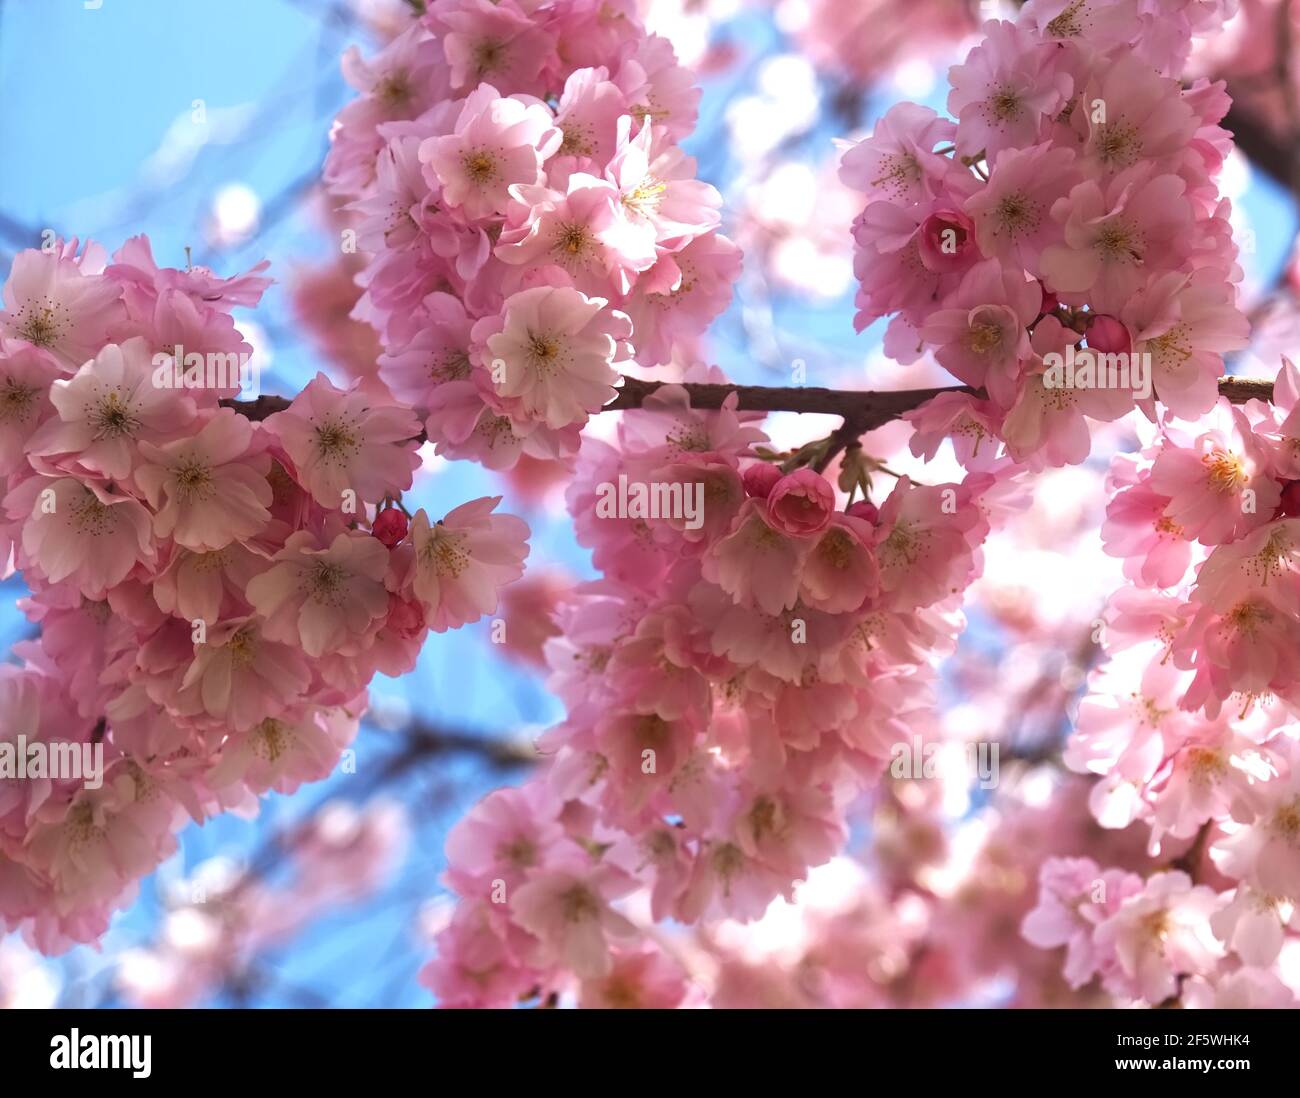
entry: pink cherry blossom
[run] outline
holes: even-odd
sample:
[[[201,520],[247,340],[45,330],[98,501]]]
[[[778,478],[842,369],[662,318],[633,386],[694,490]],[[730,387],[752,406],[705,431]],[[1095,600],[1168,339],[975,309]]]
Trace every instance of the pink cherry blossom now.
[[[1203,920],[1219,905],[1215,892],[1204,886],[1193,886],[1186,873],[1175,871],[1155,874],[1146,883],[1142,891],[1124,900],[1118,910],[1097,927],[1094,940],[1101,951],[1113,951],[1120,971],[1113,982],[1120,986],[1130,985],[1133,992],[1152,1004],[1163,1002],[1177,991],[1176,976],[1207,973],[1223,950]]]
[[[439,632],[474,621],[497,610],[499,588],[521,576],[527,551],[528,525],[513,516],[492,514],[502,497],[489,497],[462,504],[432,526],[423,510],[416,512],[409,535],[414,557],[414,592],[426,608],[429,627]]]
[[[159,536],[170,536],[186,548],[202,551],[219,550],[231,542],[254,534],[269,518],[273,493],[267,478],[271,462],[265,451],[265,438],[256,435],[250,422],[229,409],[221,409],[205,421],[203,427],[192,436],[159,445],[147,442],[140,443],[141,463],[134,476],[151,507],[155,508],[154,529]]]
[[[4,502],[9,519],[22,521],[21,551],[43,573],[48,583],[70,582],[88,598],[102,598],[108,589],[123,581],[137,563],[151,561],[155,552],[150,534],[150,513],[136,500],[103,482],[85,482],[69,477],[35,477],[14,488]]]
[[[1070,76],[1053,65],[1052,49],[1025,29],[1009,22],[990,22],[983,26],[984,39],[950,75],[952,89],[948,101],[948,111],[958,118],[956,143],[959,154],[968,155],[984,150],[990,158],[1005,148],[1033,145],[1045,120],[1055,115],[1073,90]]]
[[[610,869],[585,870],[558,866],[537,873],[514,893],[512,910],[520,925],[541,940],[545,949],[581,978],[597,979],[606,976],[613,967],[610,939],[628,938],[635,932],[632,924],[609,905],[609,901],[628,891],[633,882]]]
[[[288,409],[269,418],[264,426],[283,444],[316,501],[325,508],[340,508],[355,515],[359,501],[376,502],[410,488],[418,458],[405,444],[418,435],[418,422],[413,415],[355,384],[345,391],[337,388],[320,373],[298,395]]]
[[[597,410],[613,396],[612,383],[618,378],[613,365],[625,359],[631,327],[623,315],[605,311],[606,301],[565,287],[538,287],[517,293],[507,300],[501,317],[482,320],[474,329],[474,339],[482,343],[500,376],[493,379],[496,391],[506,402],[508,414],[521,426],[538,420],[553,430],[584,421],[587,414]]]
[[[420,149],[420,158],[432,180],[441,185],[444,201],[463,210],[467,217],[474,219],[506,212],[511,185],[536,185],[541,179],[541,163],[559,148],[562,137],[549,110],[543,104],[520,97],[502,97],[492,85],[485,82],[465,100],[452,134],[427,139]]]
[[[136,441],[142,437],[155,439],[185,428],[195,413],[194,404],[187,396],[178,397],[156,383],[157,371],[144,338],[134,338],[121,345],[109,344],[70,379],[54,382],[49,395],[58,415],[30,440],[31,452],[41,456],[60,455],[93,473],[120,480],[128,477],[137,461]]]
[[[121,287],[96,276],[102,268],[102,259],[94,270],[95,252],[90,244],[79,258],[73,245],[58,251],[27,249],[17,255],[3,290],[4,311],[0,311],[0,324],[6,335],[51,353],[65,369],[75,370],[94,356],[105,333],[121,318]]]
[[[308,531],[298,531],[290,536],[268,570],[254,577],[246,587],[248,602],[266,619],[265,636],[301,645],[309,657],[337,650],[367,631],[371,623],[388,611],[388,594],[383,583],[388,571],[388,550],[377,540],[359,533],[339,532],[328,542]]]

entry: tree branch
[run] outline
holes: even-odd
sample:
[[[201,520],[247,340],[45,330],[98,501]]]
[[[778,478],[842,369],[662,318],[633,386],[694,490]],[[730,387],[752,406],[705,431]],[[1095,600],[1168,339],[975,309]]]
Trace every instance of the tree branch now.
[[[1289,141],[1279,138],[1272,129],[1255,115],[1235,103],[1222,122],[1222,126],[1233,134],[1235,144],[1250,162],[1295,196],[1300,197],[1300,136]]]
[[[629,410],[641,407],[647,398],[666,385],[677,385],[689,394],[692,409],[719,409],[733,393],[737,396],[737,409],[744,411],[781,411],[838,415],[853,422],[860,434],[882,425],[946,392],[979,393],[974,388],[963,386],[902,390],[837,390],[815,387],[777,387],[649,381],[625,377],[616,399],[603,407],[601,411]]]
[[[956,386],[899,390],[837,390],[814,387],[777,387],[655,381],[624,377],[616,398],[599,411],[625,411],[642,407],[647,398],[668,384],[680,387],[689,394],[692,409],[719,410],[730,395],[736,394],[738,410],[831,414],[843,417],[846,425],[837,432],[846,442],[895,419],[944,393],[964,393],[983,399],[985,391],[967,386]],[[1219,393],[1237,405],[1255,399],[1271,402],[1274,382],[1268,379],[1225,377],[1219,380]],[[289,399],[265,394],[251,401],[224,399],[220,403],[257,422],[289,407]]]
[[[378,767],[367,770],[360,782],[347,788],[349,799],[358,802],[372,795],[387,783],[429,760],[449,755],[472,756],[496,773],[509,772],[534,764],[540,757],[530,742],[514,737],[495,737],[418,721],[401,730],[401,746]],[[273,831],[249,860],[247,872],[235,888],[240,888],[264,875],[277,858],[286,852],[285,844],[293,832],[292,828]],[[332,790],[323,794],[298,819],[308,820],[328,803],[341,795],[342,790]]]
[[[247,401],[232,398],[223,399],[219,402],[221,406],[230,408],[251,421],[262,421],[279,412],[287,409],[291,402],[288,398],[271,395],[263,395]]]

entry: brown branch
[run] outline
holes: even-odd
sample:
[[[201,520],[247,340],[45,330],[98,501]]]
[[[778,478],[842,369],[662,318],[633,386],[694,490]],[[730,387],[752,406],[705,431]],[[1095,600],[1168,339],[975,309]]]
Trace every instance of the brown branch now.
[[[428,760],[450,755],[472,756],[495,772],[508,772],[534,764],[540,757],[530,742],[518,738],[483,735],[416,721],[401,731],[402,745],[378,767],[367,771],[360,782],[347,788],[351,800],[358,801],[369,796],[389,782],[408,773]],[[291,829],[275,831],[264,839],[260,847],[249,860],[247,873],[236,886],[236,891],[264,875],[277,858],[284,853],[293,833]],[[300,819],[309,819],[341,794],[339,790],[331,790],[321,795]]]
[[[535,763],[539,757],[531,742],[520,739],[487,736],[415,722],[402,733],[408,744],[403,755],[413,759],[422,759],[445,754],[469,754],[494,767],[508,769]]]
[[[667,385],[679,386],[688,393],[693,410],[719,410],[730,395],[736,394],[738,411],[777,411],[838,415],[846,421],[835,433],[836,453],[861,435],[879,427],[945,393],[964,393],[983,399],[985,391],[968,386],[955,386],[898,390],[837,390],[815,387],[777,387],[655,381],[624,377],[616,398],[601,408],[602,412],[640,409],[648,397]],[[1268,379],[1225,377],[1219,380],[1219,393],[1237,405],[1255,399],[1271,402],[1274,382]],[[289,407],[289,399],[265,394],[251,401],[224,399],[220,403],[257,422]]]
[[[649,381],[626,377],[615,400],[605,405],[601,411],[627,410],[641,407],[646,399],[665,385],[678,385],[689,394],[692,409],[719,409],[731,394],[738,396],[737,409],[744,411],[782,411],[839,415],[862,425],[859,433],[864,433],[894,419],[945,392],[978,393],[974,389],[964,386],[889,391],[855,390],[836,390],[814,387],[777,387]]]
[[[1211,821],[1206,821],[1197,832],[1192,843],[1184,853],[1170,861],[1166,869],[1181,871],[1187,873],[1194,883],[1199,883],[1199,871],[1202,865],[1211,828]]]
[[[270,395],[262,395],[253,400],[244,401],[233,398],[223,399],[219,402],[221,406],[230,408],[251,421],[262,421],[274,414],[287,409],[291,402],[288,398]]]
[[[1275,60],[1271,75],[1281,96],[1285,120],[1283,132],[1279,133],[1257,114],[1246,109],[1231,80],[1228,91],[1234,101],[1223,121],[1224,128],[1233,133],[1235,144],[1251,162],[1300,199],[1300,111],[1291,71],[1292,49],[1292,0],[1282,0],[1275,12]]]
[[[1233,404],[1244,404],[1253,398],[1269,403],[1273,401],[1274,382],[1266,379],[1252,378],[1239,378],[1230,376],[1219,379],[1218,385],[1220,396],[1226,396]]]
[[[1236,145],[1248,159],[1276,182],[1296,196],[1300,196],[1300,135],[1289,141],[1278,136],[1271,127],[1254,114],[1238,104],[1234,104],[1222,122],[1223,128],[1231,132]]]
[[[692,408],[717,410],[732,392],[738,394],[738,410],[835,414],[862,424],[861,434],[882,425],[944,393],[965,393],[984,400],[984,390],[961,386],[900,390],[835,390],[811,387],[771,387],[692,383],[679,383],[690,395]],[[1240,404],[1252,399],[1272,401],[1273,384],[1272,380],[1226,377],[1219,379],[1219,392],[1233,403]],[[641,407],[647,397],[662,387],[676,383],[625,378],[617,399],[602,407],[602,411],[625,410]]]

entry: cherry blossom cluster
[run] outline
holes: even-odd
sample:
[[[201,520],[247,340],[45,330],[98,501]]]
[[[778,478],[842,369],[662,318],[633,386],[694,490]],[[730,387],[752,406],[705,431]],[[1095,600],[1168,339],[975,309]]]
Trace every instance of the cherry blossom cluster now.
[[[882,502],[841,505],[830,481],[796,457],[784,471],[748,413],[691,410],[685,389],[669,385],[624,417],[612,442],[586,438],[567,499],[579,536],[603,577],[583,586],[556,611],[560,634],[546,642],[552,688],[566,704],[567,718],[538,741],[548,763],[524,788],[493,792],[449,836],[447,884],[461,897],[425,979],[447,1005],[498,1005],[577,990],[582,998],[659,1006],[686,993],[680,970],[654,951],[650,922],[758,918],[846,840],[848,804],[888,768],[892,747],[925,725],[933,703],[933,661],[956,643],[961,593],[977,574],[994,477],[975,473],[959,484],[922,486],[901,478]],[[699,523],[682,514],[608,514],[599,501],[618,483],[696,488],[704,504]]]
[[[1118,832],[1103,833],[1097,841],[1086,814],[1087,782],[1039,769],[999,786],[996,803],[966,814],[954,828],[942,801],[961,790],[962,780],[888,781],[873,794],[869,845],[859,859],[840,855],[810,873],[791,905],[780,899],[756,923],[703,926],[687,939],[673,944],[693,973],[693,989],[715,1007],[907,1008],[970,1005],[1029,1007],[1107,1005],[1102,990],[1071,991],[1061,976],[1059,959],[1027,943],[1015,930],[1034,905],[1038,868],[1045,860],[1082,849],[1125,867],[1141,863],[1141,846]]]
[[[156,265],[147,238],[135,237],[110,259],[99,246],[74,241],[17,255],[5,285],[0,320],[0,558],[21,572],[31,594],[20,604],[40,635],[14,647],[23,663],[0,668],[0,743],[10,751],[0,784],[0,923],[23,931],[47,953],[99,938],[112,911],[132,899],[136,883],[171,853],[180,826],[229,810],[254,811],[259,795],[323,778],[335,768],[357,731],[372,676],[410,671],[427,631],[453,629],[496,610],[497,588],[522,574],[528,527],[518,518],[494,513],[499,497],[467,502],[433,523],[422,509],[409,520],[399,501],[419,463],[420,423],[383,391],[358,383],[340,390],[320,374],[284,409],[261,422],[256,403],[236,401],[257,363],[232,318],[232,308],[255,306],[269,282],[259,268],[235,278]],[[101,773],[13,763],[32,743],[99,756]]]
[[[1177,79],[1194,35],[1212,33],[1230,12],[1229,4],[1180,4],[1141,0],[1032,0],[1015,21],[984,24],[982,41],[950,72],[949,119],[914,103],[900,103],[882,117],[871,136],[845,151],[841,179],[869,198],[854,225],[860,327],[891,314],[885,351],[904,364],[929,351],[950,374],[980,393],[947,395],[914,414],[919,443],[951,437],[963,455],[1004,449],[1017,461],[1043,465],[1082,462],[1091,448],[1089,421],[1111,422],[1138,408],[1153,418],[1157,402],[1169,414],[1192,421],[1212,408],[1225,352],[1244,347],[1249,325],[1237,305],[1235,284],[1241,277],[1229,223],[1230,205],[1214,182],[1232,143],[1219,124],[1230,106],[1222,84],[1200,79],[1185,87]],[[1118,355],[1149,371],[1149,385],[1095,381],[1064,385],[1052,372],[1052,356],[1073,357],[1075,350],[1095,365],[1097,355]]]
[[[894,66],[911,59],[938,56],[957,45],[963,36],[975,29],[969,6],[933,0],[902,6],[887,0],[872,0],[847,7],[835,0],[777,0],[779,24],[796,39],[802,50],[816,63],[867,88]]]
[[[357,220],[351,241],[369,260],[357,279],[364,290],[353,314],[375,326],[384,347],[379,374],[400,399],[427,412],[426,430],[438,453],[504,469],[524,455],[545,460],[573,455],[587,417],[612,398],[621,367],[662,365],[691,344],[726,304],[739,266],[739,250],[718,233],[720,195],[694,177],[694,164],[676,144],[693,127],[699,94],[666,40],[644,32],[632,4],[562,0],[435,0],[377,55],[365,61],[354,51],[345,56],[345,75],[360,94],[338,116],[325,174],[331,193]]]
[[[1156,1003],[1195,986],[1210,995],[1226,980],[1255,1006],[1273,1005],[1281,990],[1272,970],[1300,899],[1300,739],[1296,725],[1300,639],[1300,468],[1297,464],[1300,375],[1288,362],[1275,385],[1273,403],[1221,404],[1190,428],[1167,423],[1138,454],[1117,457],[1108,483],[1113,495],[1102,530],[1106,551],[1120,559],[1131,586],[1114,595],[1097,627],[1107,659],[1092,676],[1064,760],[1078,771],[1100,775],[1090,802],[1101,825],[1123,829],[1136,822],[1149,830],[1151,855],[1192,848],[1181,860],[1196,870],[1206,853],[1213,868],[1212,885],[1195,883],[1187,871],[1175,868],[1149,877],[1103,874],[1090,862],[1046,867],[1040,916],[1026,928],[1041,945],[1069,945],[1067,975],[1076,986],[1098,974],[1112,993]],[[1061,906],[1079,903],[1068,919]]]
[[[908,416],[913,453],[930,461],[946,440],[969,471],[960,483],[926,488],[902,476],[887,499],[844,507],[821,472],[828,442],[773,455],[742,413],[691,411],[684,392],[667,388],[625,417],[612,443],[585,439],[567,503],[602,578],[561,604],[547,654],[568,718],[540,741],[549,763],[533,783],[491,795],[451,834],[446,884],[461,897],[424,978],[446,1005],[492,1005],[575,996],[580,1005],[682,1005],[766,996],[765,975],[718,960],[737,925],[768,919],[843,843],[847,805],[877,784],[898,741],[934,735],[932,663],[954,647],[963,592],[980,576],[985,535],[1020,504],[1026,471],[1083,462],[1092,447],[1092,427],[1144,411],[1156,434],[1141,455],[1117,458],[1104,537],[1133,583],[1157,590],[1120,592],[1096,627],[1109,662],[1093,677],[1065,763],[1099,775],[1088,800],[1101,825],[1121,832],[1139,818],[1152,826],[1147,858],[1081,829],[1011,851],[1003,834],[917,876],[931,896],[889,895],[901,955],[884,961],[868,926],[821,921],[829,950],[863,957],[835,928],[860,934],[870,961],[925,988],[836,985],[846,972],[826,963],[823,984],[777,995],[840,1005],[945,1000],[997,974],[1011,955],[1019,972],[1039,971],[1044,1001],[1092,991],[1119,1002],[1286,1005],[1294,995],[1272,970],[1293,916],[1300,851],[1295,737],[1288,731],[1300,590],[1292,581],[1295,374],[1280,377],[1272,406],[1218,401],[1223,356],[1247,342],[1228,207],[1214,181],[1230,146],[1221,85],[1178,83],[1193,35],[1214,31],[1228,12],[1222,5],[1029,4],[1018,23],[987,23],[984,40],[952,74],[951,122],[912,104],[894,108],[844,159],[843,179],[871,197],[855,228],[862,323],[894,313],[885,346],[902,363],[927,353],[979,394],[945,393]],[[704,520],[601,512],[613,483],[699,485]],[[1052,380],[1048,363],[1077,353],[1149,359],[1150,389]],[[1006,952],[945,970],[925,952],[940,940],[1000,940]],[[695,942],[715,959],[711,985],[654,923],[700,924]],[[850,447],[838,481],[846,491],[881,464]],[[1050,958],[1035,965],[1023,946],[1069,946],[1061,985]],[[1080,784],[1053,811],[1078,811]],[[1037,908],[1027,883],[1042,875]]]

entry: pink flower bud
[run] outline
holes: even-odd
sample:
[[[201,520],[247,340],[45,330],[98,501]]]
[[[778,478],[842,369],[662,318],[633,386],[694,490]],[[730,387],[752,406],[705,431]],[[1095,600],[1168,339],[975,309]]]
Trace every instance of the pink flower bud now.
[[[858,518],[873,524],[878,521],[879,511],[875,504],[867,500],[860,500],[847,507],[845,513],[851,517]]]
[[[394,507],[380,512],[376,517],[372,525],[372,534],[386,546],[391,549],[403,540],[407,533],[408,527],[408,519],[402,511]]]
[[[826,479],[811,469],[801,468],[781,478],[771,490],[767,498],[768,519],[773,527],[791,536],[807,536],[821,531],[829,524],[835,509],[834,491]]]
[[[776,466],[766,463],[761,463],[749,466],[743,473],[743,486],[748,496],[758,498],[767,498],[773,488],[782,478],[783,474]]]
[[[1131,348],[1131,341],[1126,327],[1117,319],[1109,315],[1101,314],[1093,317],[1087,330],[1087,343],[1090,348],[1103,353],[1127,353]]]
[[[917,238],[919,255],[924,266],[934,272],[950,272],[966,266],[975,251],[974,222],[962,212],[954,210],[942,210],[929,215],[922,224]]]

